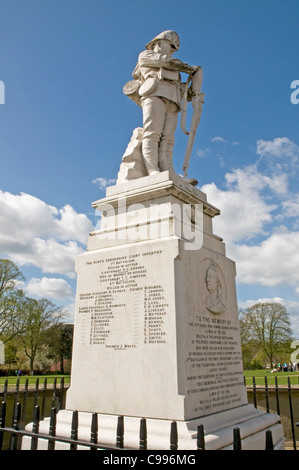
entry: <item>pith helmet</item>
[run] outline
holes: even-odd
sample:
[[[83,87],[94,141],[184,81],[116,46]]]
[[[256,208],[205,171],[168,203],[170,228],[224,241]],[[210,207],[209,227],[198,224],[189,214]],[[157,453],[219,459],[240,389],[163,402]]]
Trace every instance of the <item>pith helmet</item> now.
[[[167,40],[174,46],[176,50],[178,50],[180,46],[180,42],[178,34],[174,31],[170,30],[162,32],[158,35],[151,41],[146,45],[146,49],[151,50],[153,49],[155,42],[161,39],[163,39]]]

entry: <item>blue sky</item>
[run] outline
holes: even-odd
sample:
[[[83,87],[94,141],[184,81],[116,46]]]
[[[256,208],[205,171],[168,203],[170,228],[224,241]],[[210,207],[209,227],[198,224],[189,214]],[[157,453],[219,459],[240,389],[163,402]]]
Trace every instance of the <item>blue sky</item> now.
[[[237,289],[239,304],[243,308],[261,299],[278,300],[287,307],[291,315],[295,336],[299,339],[299,133],[299,105],[291,103],[291,83],[298,79],[299,5],[297,0],[252,0],[248,2],[237,0],[156,1],[48,0],[0,0],[0,80],[5,84],[5,104],[0,104],[0,256],[8,257],[18,263],[27,278],[24,287],[30,296],[46,296],[59,305],[67,305],[72,317],[75,291],[74,259],[85,247],[88,233],[97,221],[90,203],[105,196],[105,186],[116,178],[122,156],[134,128],[143,125],[140,109],[122,93],[122,87],[130,79],[139,54],[146,43],[163,30],[175,29],[181,38],[181,47],[175,56],[190,64],[202,65],[204,72],[203,88],[205,103],[191,158],[189,175],[199,179],[199,187],[207,193],[209,201],[221,209],[222,215],[214,221],[215,232],[225,239],[228,255],[237,263]],[[178,125],[174,155],[175,170],[180,174],[187,141]]]

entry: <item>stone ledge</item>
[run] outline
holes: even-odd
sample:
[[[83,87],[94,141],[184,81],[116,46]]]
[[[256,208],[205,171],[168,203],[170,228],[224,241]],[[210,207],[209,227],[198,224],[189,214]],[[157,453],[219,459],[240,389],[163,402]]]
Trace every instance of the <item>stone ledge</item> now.
[[[275,449],[284,450],[284,440],[282,427],[279,416],[257,410],[251,405],[246,405],[231,410],[187,421],[177,421],[178,437],[178,450],[196,450],[197,426],[203,424],[205,432],[205,446],[207,450],[231,450],[233,445],[233,429],[237,426],[240,430],[243,450],[265,450],[265,431],[271,429]],[[147,419],[147,434],[148,450],[170,450],[170,432],[171,420]],[[114,445],[116,440],[116,433],[118,416],[98,414],[99,442],[105,445]],[[139,450],[139,440],[140,418],[124,416],[124,446],[129,448]],[[72,410],[61,410],[57,416],[57,436],[70,437],[71,430]],[[90,441],[91,413],[79,412],[79,421],[78,440]],[[40,423],[40,432],[47,433],[49,426],[49,417]],[[30,438],[25,438],[23,444],[23,451],[30,447]],[[39,439],[39,449],[45,449],[48,441]],[[56,443],[56,450],[66,449],[69,445]],[[25,428],[31,430],[32,422]]]

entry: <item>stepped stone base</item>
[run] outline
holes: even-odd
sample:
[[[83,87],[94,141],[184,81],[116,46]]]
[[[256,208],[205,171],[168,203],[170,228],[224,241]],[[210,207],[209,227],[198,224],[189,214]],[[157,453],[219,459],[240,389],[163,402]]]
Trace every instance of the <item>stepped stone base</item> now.
[[[205,444],[206,450],[233,450],[233,428],[239,427],[241,436],[242,450],[265,450],[265,435],[267,430],[271,430],[275,450],[284,450],[284,441],[282,427],[279,416],[255,409],[252,405],[246,405],[237,408],[196,419],[185,421],[177,421],[178,437],[178,450],[196,450],[197,444],[197,425],[203,424],[205,432]],[[147,434],[148,450],[170,450],[170,436],[171,420],[147,419]],[[118,416],[98,414],[99,443],[110,446],[115,445]],[[124,416],[124,448],[139,450],[139,440],[140,418]],[[61,410],[57,416],[57,424],[56,435],[69,438],[71,434],[72,410]],[[90,438],[91,421],[92,413],[79,412],[79,422],[78,439],[89,442]],[[48,433],[49,425],[49,417],[40,423],[40,433]],[[38,450],[46,450],[49,443],[45,440],[39,439]],[[57,442],[55,446],[56,450],[68,450],[70,445]],[[23,438],[23,450],[30,449],[31,438]],[[89,449],[89,447],[78,446],[80,450]],[[32,424],[28,424],[27,429],[32,430]]]

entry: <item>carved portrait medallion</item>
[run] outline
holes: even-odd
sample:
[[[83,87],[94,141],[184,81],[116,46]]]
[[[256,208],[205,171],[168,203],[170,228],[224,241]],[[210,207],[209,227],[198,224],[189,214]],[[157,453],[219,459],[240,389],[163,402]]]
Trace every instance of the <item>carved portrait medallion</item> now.
[[[227,287],[226,278],[223,271],[222,264],[221,265],[217,263],[218,257],[210,256],[203,259],[199,264],[197,269],[198,289],[196,297],[197,306],[195,307],[199,315],[204,315],[209,314],[218,315],[225,314],[229,308],[229,304],[227,294]]]
[[[205,280],[206,284],[206,288],[208,292],[208,295],[205,300],[206,307],[211,313],[215,314],[219,314],[223,313],[226,309],[223,296],[223,291],[224,283],[221,278],[223,277],[219,267],[214,261],[211,261],[209,266],[206,272]]]

